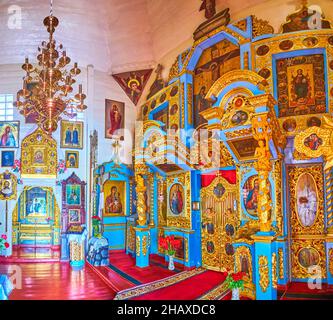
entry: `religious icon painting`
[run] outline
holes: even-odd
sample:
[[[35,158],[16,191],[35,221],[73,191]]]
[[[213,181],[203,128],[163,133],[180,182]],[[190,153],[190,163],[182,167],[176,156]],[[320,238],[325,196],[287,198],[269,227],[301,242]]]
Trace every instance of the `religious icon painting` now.
[[[282,125],[283,129],[287,132],[294,132],[296,130],[297,124],[295,119],[290,118],[290,119],[285,120]]]
[[[210,107],[210,102],[205,98],[210,88],[223,74],[236,69],[240,69],[240,51],[238,46],[226,40],[224,40],[204,50],[198,62],[194,71],[194,83],[193,87],[194,93],[194,108],[195,112],[194,123],[195,128],[206,123],[206,119],[200,113]]]
[[[80,209],[70,209],[68,210],[69,222],[72,223],[80,223],[81,219],[80,214]]]
[[[33,187],[25,192],[25,215],[28,217],[46,217],[47,215],[47,191],[42,188],[37,187]]]
[[[145,70],[141,70],[122,73],[112,75],[114,78],[134,104],[136,106],[138,102],[146,85],[149,78],[152,72],[152,69],[147,69]]]
[[[312,133],[311,135],[307,137],[304,141],[304,145],[309,148],[313,151],[319,150],[318,149],[322,144],[323,146],[323,141],[316,133]]]
[[[67,151],[66,150],[65,155],[66,168],[79,168],[79,152],[77,151]]]
[[[72,206],[76,206],[81,204],[81,186],[76,184],[72,184],[74,185],[66,185],[66,204]]]
[[[125,112],[125,104],[122,102],[115,101],[106,99],[105,114],[105,138],[110,139],[114,138],[115,137],[122,137],[124,134]]]
[[[19,128],[20,124],[19,121],[9,121],[11,122],[5,121],[0,121],[0,148],[18,148],[19,146]]]
[[[321,120],[317,117],[310,117],[307,121],[307,126],[309,127],[313,127],[315,126],[320,127],[321,125]]]
[[[13,167],[14,165],[14,151],[1,151],[1,167]]]
[[[301,266],[307,270],[308,270],[309,267],[318,265],[320,261],[320,256],[318,252],[318,251],[313,248],[309,247],[304,247],[306,248],[302,248],[298,253],[298,261]]]
[[[17,179],[15,175],[6,170],[4,173],[0,174],[0,200],[11,200],[16,199],[17,195]]]
[[[35,166],[44,165],[45,165],[45,148],[35,148],[37,149],[33,150],[33,163]]]
[[[311,227],[315,222],[317,215],[318,201],[317,188],[316,183],[312,175],[308,173],[303,173],[298,179],[296,187],[297,211],[299,221],[303,227]]]
[[[78,149],[82,149],[83,147],[83,122],[77,121],[68,121],[64,120],[62,121],[61,122],[61,148]]]
[[[253,216],[257,216],[258,201],[259,189],[259,179],[257,175],[253,175],[247,179],[243,186],[243,198],[244,206],[246,210],[249,214]]]
[[[324,57],[322,54],[315,54],[313,55],[300,56],[280,59],[276,60],[277,84],[279,117],[295,116],[302,115],[324,113],[326,112],[325,70]]]
[[[184,211],[185,200],[184,199],[184,189],[182,185],[178,183],[174,183],[171,187],[169,191],[169,206],[171,214],[172,215],[177,216],[181,215]]]
[[[105,182],[103,187],[104,191],[104,215],[107,216],[121,215],[125,214],[125,196],[126,198],[125,182],[123,181],[113,181],[109,180]]]

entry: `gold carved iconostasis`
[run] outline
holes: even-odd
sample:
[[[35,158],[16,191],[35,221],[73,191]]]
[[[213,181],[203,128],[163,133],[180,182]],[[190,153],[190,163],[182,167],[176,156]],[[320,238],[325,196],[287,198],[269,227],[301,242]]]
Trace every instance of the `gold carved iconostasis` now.
[[[329,235],[329,227],[333,227],[333,206],[330,199],[332,172],[325,167],[324,160],[329,157],[332,125],[331,117],[333,102],[333,32],[328,21],[321,18],[322,28],[312,29],[299,17],[311,18],[304,4],[302,9],[287,17],[287,22],[281,26],[282,33],[275,33],[268,22],[253,16],[208,30],[204,35],[205,26],[201,26],[202,37],[196,36],[193,46],[179,55],[169,71],[169,83],[153,93],[142,106],[143,134],[148,136],[151,129],[157,130],[163,136],[156,141],[150,140],[154,150],[145,160],[150,167],[156,170],[158,198],[157,202],[158,236],[171,235],[184,236],[190,246],[201,247],[201,257],[190,250],[185,252],[193,266],[197,258],[203,266],[216,270],[230,267],[246,273],[245,294],[250,297],[267,294],[269,286],[285,285],[291,280],[307,279],[310,275],[309,267],[315,264],[321,268],[324,280],[333,283],[333,275],[328,272],[331,264],[328,255],[332,246]],[[179,147],[175,148],[176,160],[168,163],[158,162],[174,145],[162,132],[167,128],[207,128],[218,132],[219,145],[213,145],[213,135],[210,131],[207,137],[206,154],[195,159],[188,156],[189,152],[200,153],[198,132],[191,133],[190,137],[184,138],[178,129],[175,134]],[[270,256],[257,257],[254,248],[256,244],[255,234],[260,231],[262,203],[267,205],[270,222],[269,231],[274,233],[274,250]],[[237,180],[234,185],[218,175],[211,184],[202,186],[198,182],[203,175],[215,173],[222,169],[236,172]],[[200,244],[191,238],[191,232],[196,235],[200,234]],[[213,154],[219,148],[219,161],[213,161]],[[261,278],[258,293],[254,282]],[[265,188],[265,203],[259,193]],[[165,140],[168,145],[163,149]],[[215,165],[209,167],[209,161]],[[198,221],[197,212],[201,215]]]

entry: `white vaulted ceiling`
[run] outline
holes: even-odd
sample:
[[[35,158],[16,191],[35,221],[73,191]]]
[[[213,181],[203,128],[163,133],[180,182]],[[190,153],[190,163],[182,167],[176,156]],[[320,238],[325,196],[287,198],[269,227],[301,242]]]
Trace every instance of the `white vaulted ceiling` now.
[[[85,66],[91,64],[98,70],[109,72],[120,72],[152,66],[162,58],[176,48],[184,49],[191,44],[191,37],[193,32],[199,24],[205,20],[204,13],[198,11],[203,0],[54,0],[54,14],[60,19],[60,25],[57,30],[55,36],[58,41],[62,42],[70,56],[81,65]],[[42,22],[44,17],[49,14],[49,0],[0,0],[0,64],[22,63],[27,54],[32,60],[36,55],[37,47],[42,40],[46,39],[47,34]],[[255,14],[260,18],[268,19],[276,30],[288,14],[292,12],[301,1],[295,0],[286,1],[282,0],[217,0],[217,11],[229,6],[232,20],[236,20],[251,14]],[[22,30],[13,30],[8,28],[7,23],[9,18],[8,9],[12,5],[19,5],[22,10]],[[316,0],[329,15],[328,9],[332,4],[332,0]]]

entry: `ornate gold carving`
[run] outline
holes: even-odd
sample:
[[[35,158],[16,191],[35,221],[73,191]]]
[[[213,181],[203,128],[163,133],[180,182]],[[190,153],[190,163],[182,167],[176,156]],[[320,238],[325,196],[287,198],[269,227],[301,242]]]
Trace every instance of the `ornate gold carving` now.
[[[279,248],[278,251],[279,268],[279,277],[280,279],[284,279],[284,255],[283,248]]]
[[[193,87],[191,83],[187,84],[187,104],[188,120],[188,124],[191,125],[193,124],[193,110]]]
[[[202,188],[200,194],[201,198],[202,230],[202,239],[201,244],[203,266],[210,269],[219,270],[233,269],[234,263],[234,256],[232,252],[228,254],[226,250],[226,244],[232,246],[234,236],[239,223],[237,215],[234,211],[234,204],[237,196],[237,185],[230,184],[228,181],[218,174],[209,186]],[[226,225],[228,224],[233,228],[234,232],[232,235],[226,232]]]
[[[309,30],[279,35],[266,39],[261,40],[251,44],[252,48],[251,52],[255,52],[260,46],[265,45],[269,46],[270,50],[266,55],[260,56],[252,55],[252,62],[253,70],[260,70],[267,67],[272,73],[272,63],[274,60],[272,56],[284,52],[279,45],[283,40],[290,40],[294,43],[292,50],[297,50],[308,49],[305,44],[305,39],[312,36],[316,37],[318,41],[317,47],[326,50],[328,59],[332,60],[333,54],[333,47],[328,43],[328,38],[332,36],[332,31],[324,29],[321,30],[315,29],[313,30]],[[333,86],[333,72],[328,72],[327,75],[328,80],[327,82],[328,88],[327,92],[329,93]],[[302,115],[302,116],[295,117],[297,122],[297,128],[300,123],[305,123],[305,125],[301,127],[299,131],[306,129],[306,124],[305,120],[307,116]],[[274,92],[274,88],[273,77],[269,77],[267,80],[269,92]],[[329,112],[332,113],[333,109],[333,97],[328,94],[329,103]],[[281,118],[281,123],[282,121],[289,118]]]
[[[262,35],[269,34],[273,34],[274,32],[274,28],[270,25],[268,21],[260,19],[253,15],[252,18],[252,35],[254,38]]]
[[[330,169],[333,165],[333,119],[325,116],[321,119],[323,120],[322,128],[315,126],[311,127],[300,133],[296,135],[294,144],[296,150],[302,154],[304,154],[311,158],[317,158],[323,156],[326,162],[325,169]],[[313,139],[317,139],[315,144],[310,143]],[[313,138],[311,141],[311,136]]]
[[[42,129],[39,128],[31,134],[24,138],[22,142],[21,155],[22,169],[21,176],[24,178],[36,178],[40,177],[47,178],[56,178],[57,174],[57,143],[52,137],[45,133]]]
[[[275,205],[274,210],[276,222],[276,224],[278,231],[278,235],[283,235],[284,229],[283,216],[283,212],[282,205],[283,201],[282,188],[283,188],[282,183],[282,165],[281,160],[276,160],[274,163],[273,175],[275,183]]]
[[[228,85],[234,82],[244,81],[252,83],[256,85],[264,84],[265,83],[265,79],[256,73],[252,71],[248,70],[234,70],[226,73],[217,80],[209,90],[206,96],[206,99],[211,99],[212,95],[213,96],[217,97],[224,88]]]
[[[324,192],[323,187],[323,178],[322,165],[314,165],[316,166],[296,167],[289,167],[288,173],[289,179],[289,186],[290,202],[289,206],[291,213],[290,212],[291,220],[291,228],[293,236],[300,235],[319,235],[323,234],[324,230],[324,204],[323,196]],[[311,226],[304,227],[299,220],[297,209],[297,184],[300,176],[305,173],[309,173],[313,178],[315,182],[317,190],[317,216],[314,222]]]
[[[291,258],[292,266],[292,277],[298,279],[302,279],[312,277],[313,275],[309,269],[301,265],[299,259],[299,254],[302,249],[307,248],[312,249],[317,252],[318,256],[319,256],[319,260],[317,264],[320,268],[320,271],[323,277],[326,273],[326,259],[325,240],[315,239],[293,239],[291,247],[291,252],[293,253]]]
[[[137,200],[137,206],[138,218],[137,223],[141,226],[145,226],[147,223],[147,207],[145,197],[146,187],[145,185],[143,176],[140,174],[136,174],[136,180],[137,186],[136,184]]]
[[[259,257],[258,263],[259,265],[259,284],[261,288],[262,292],[266,292],[270,282],[269,277],[269,271],[268,260],[266,256],[262,255],[260,256]]]
[[[170,69],[169,73],[168,82],[169,82],[173,79],[177,77],[178,77],[179,73],[179,62],[178,55]]]
[[[158,225],[161,226],[165,226],[166,224],[166,218],[165,220],[167,207],[166,205],[167,197],[167,192],[166,185],[165,181],[163,177],[159,175],[157,175],[158,181]]]
[[[272,207],[270,191],[270,185],[268,177],[272,169],[271,160],[270,162],[271,155],[269,149],[269,142],[272,133],[269,129],[269,124],[267,120],[267,114],[259,116],[252,119],[253,130],[253,134],[254,138],[258,141],[258,146],[255,152],[255,157],[257,158],[256,169],[258,173],[259,181],[258,209],[258,215],[260,223],[260,231],[266,232],[271,230],[272,214]]]
[[[184,128],[185,126],[185,84],[183,83],[181,83],[181,128]]]
[[[142,253],[145,257],[147,253],[147,236],[143,236],[142,239]]]
[[[247,129],[243,129],[234,131],[226,132],[225,134],[228,139],[238,138],[239,137],[243,137],[248,135],[252,135],[252,128],[245,128]]]
[[[273,253],[272,256],[272,284],[273,288],[277,288],[277,264],[276,253]]]

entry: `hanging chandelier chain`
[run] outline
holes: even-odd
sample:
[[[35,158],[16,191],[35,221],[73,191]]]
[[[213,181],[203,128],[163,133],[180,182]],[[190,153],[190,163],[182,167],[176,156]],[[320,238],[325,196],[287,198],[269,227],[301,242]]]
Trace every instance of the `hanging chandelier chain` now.
[[[87,107],[84,103],[86,96],[83,92],[81,83],[79,84],[77,93],[73,94],[74,89],[73,86],[76,82],[75,79],[81,72],[76,62],[73,67],[69,68],[71,60],[61,43],[57,45],[53,35],[60,21],[53,15],[53,0],[50,0],[50,15],[44,19],[44,25],[47,29],[49,36],[48,41],[43,41],[40,47],[38,47],[37,64],[34,68],[27,57],[21,68],[27,73],[23,79],[23,88],[17,94],[16,106],[25,117],[29,115],[37,115],[37,121],[40,127],[49,134],[57,130],[62,114],[69,115],[68,109],[74,109],[78,112],[84,111]]]

